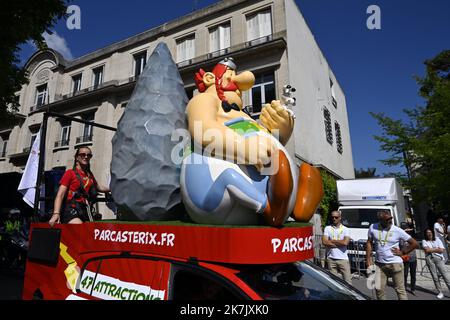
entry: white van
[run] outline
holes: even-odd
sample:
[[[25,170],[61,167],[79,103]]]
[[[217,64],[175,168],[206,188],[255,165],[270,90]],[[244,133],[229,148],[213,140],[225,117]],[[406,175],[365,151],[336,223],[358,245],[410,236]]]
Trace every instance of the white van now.
[[[384,209],[391,211],[394,225],[401,227],[401,223],[406,222],[405,202],[403,194],[403,189],[395,178],[370,178],[366,179],[337,180],[337,189],[339,205],[339,209],[342,214],[342,223],[350,229],[350,238],[354,241],[367,240],[368,229],[370,225],[377,222],[377,211]]]

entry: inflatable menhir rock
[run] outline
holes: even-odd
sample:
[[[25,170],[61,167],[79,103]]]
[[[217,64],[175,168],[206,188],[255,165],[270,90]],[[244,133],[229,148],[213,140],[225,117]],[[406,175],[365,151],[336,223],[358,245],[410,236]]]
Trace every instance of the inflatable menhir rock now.
[[[180,187],[180,166],[175,164],[171,159],[171,153],[178,141],[171,141],[172,133],[177,129],[186,128],[186,117],[185,112],[188,101],[182,79],[165,43],[160,43],[151,55],[143,72],[139,77],[133,93],[123,115],[118,124],[117,132],[112,139],[111,188],[112,194],[122,213],[122,217],[128,220],[165,220],[179,218],[183,210],[175,210],[181,202]]]

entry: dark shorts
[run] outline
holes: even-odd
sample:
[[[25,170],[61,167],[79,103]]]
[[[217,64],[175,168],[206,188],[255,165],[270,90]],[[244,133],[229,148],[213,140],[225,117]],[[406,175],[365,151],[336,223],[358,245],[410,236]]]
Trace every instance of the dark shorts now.
[[[72,219],[78,218],[82,221],[84,222],[89,221],[89,217],[87,211],[87,207],[85,206],[79,205],[75,208],[69,206],[64,210],[64,214],[61,217],[61,223],[65,224],[69,223]]]

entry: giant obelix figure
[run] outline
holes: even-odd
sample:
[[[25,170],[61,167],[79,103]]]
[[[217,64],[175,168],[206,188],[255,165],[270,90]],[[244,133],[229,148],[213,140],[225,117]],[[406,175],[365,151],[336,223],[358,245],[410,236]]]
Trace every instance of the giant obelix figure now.
[[[263,221],[270,226],[281,226],[292,212],[296,221],[308,221],[316,209],[323,195],[322,181],[318,170],[305,163],[299,169],[284,147],[291,135],[294,127],[294,119],[290,112],[277,100],[265,105],[262,110],[259,123],[243,111],[242,92],[248,90],[254,85],[255,79],[254,74],[248,71],[237,74],[235,64],[232,58],[226,58],[217,64],[210,73],[201,69],[194,78],[200,93],[192,98],[187,107],[188,128],[192,138],[192,148],[183,161],[181,171],[181,190],[183,201],[190,217],[196,222],[210,224],[254,225]],[[276,170],[268,170],[268,166]]]

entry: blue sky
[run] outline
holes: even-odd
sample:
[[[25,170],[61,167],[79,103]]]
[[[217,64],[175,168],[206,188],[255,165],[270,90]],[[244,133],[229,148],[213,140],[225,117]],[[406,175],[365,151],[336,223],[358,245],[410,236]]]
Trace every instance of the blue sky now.
[[[379,174],[404,169],[384,167],[378,160],[386,157],[372,135],[382,133],[375,120],[369,115],[369,111],[382,112],[394,118],[405,118],[401,109],[414,107],[423,103],[418,96],[418,87],[412,76],[422,76],[424,72],[423,61],[436,55],[444,49],[450,49],[449,37],[450,33],[450,1],[446,0],[370,0],[296,0],[299,7],[346,95],[355,168],[376,167]],[[176,0],[154,1],[139,0],[117,1],[99,1],[75,0],[70,3],[78,5],[81,10],[81,30],[69,30],[63,20],[55,28],[56,33],[48,39],[52,45],[64,50],[66,56],[78,57],[191,12],[196,2],[198,9],[218,1],[210,0]],[[368,30],[365,22],[369,16],[366,12],[368,5],[378,5],[381,10],[381,30]],[[21,55],[22,61],[26,61],[34,51],[31,45],[24,45]]]

